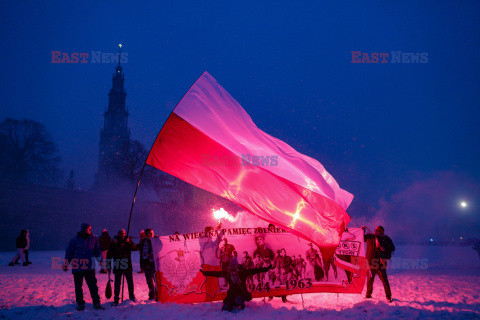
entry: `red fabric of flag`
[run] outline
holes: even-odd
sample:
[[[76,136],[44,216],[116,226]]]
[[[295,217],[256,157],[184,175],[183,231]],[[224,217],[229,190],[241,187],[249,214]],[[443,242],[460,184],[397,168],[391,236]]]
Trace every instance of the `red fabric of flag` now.
[[[284,142],[269,135],[259,129],[240,105],[208,73],[204,73],[185,95],[168,119],[157,138],[147,160],[148,164],[179,178],[195,186],[229,199],[257,216],[316,244],[320,247],[325,258],[330,258],[339,242],[341,235],[350,219],[345,210],[352,201],[353,195],[341,189],[335,180],[318,161],[298,152]]]

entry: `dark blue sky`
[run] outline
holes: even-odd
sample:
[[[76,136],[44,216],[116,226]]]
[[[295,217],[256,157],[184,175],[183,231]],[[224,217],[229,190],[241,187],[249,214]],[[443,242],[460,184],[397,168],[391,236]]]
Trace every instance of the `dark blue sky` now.
[[[443,171],[456,171],[475,181],[479,179],[480,59],[480,1],[403,1],[399,2],[317,1],[174,1],[3,1],[0,5],[0,29],[2,48],[0,52],[0,117],[29,118],[44,123],[59,147],[66,172],[74,168],[78,186],[89,188],[97,167],[99,137],[114,65],[94,63],[51,64],[51,51],[74,52],[116,52],[118,43],[122,43],[129,60],[124,66],[132,138],[139,140],[149,148],[168,115],[185,92],[204,71],[208,71],[236,98],[262,130],[291,144],[294,148],[319,160],[344,188],[366,203],[375,205],[378,199],[399,191],[417,175]],[[428,64],[351,64],[351,51],[374,52],[428,52]]]

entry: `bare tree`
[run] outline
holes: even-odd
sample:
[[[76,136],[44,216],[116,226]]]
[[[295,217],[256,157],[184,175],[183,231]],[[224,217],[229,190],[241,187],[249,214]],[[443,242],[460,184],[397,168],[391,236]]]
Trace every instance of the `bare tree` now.
[[[45,183],[54,183],[63,176],[61,170],[59,169],[60,159],[57,148],[50,135],[43,124],[32,120],[27,119],[19,120],[7,118],[0,125],[0,177],[6,179],[24,182]]]

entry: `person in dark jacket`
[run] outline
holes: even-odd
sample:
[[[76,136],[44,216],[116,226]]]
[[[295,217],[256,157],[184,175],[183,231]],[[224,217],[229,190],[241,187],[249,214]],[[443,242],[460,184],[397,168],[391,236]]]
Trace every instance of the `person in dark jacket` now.
[[[29,261],[29,257],[30,239],[30,232],[29,230],[25,230],[27,231],[26,238],[27,242],[27,246],[24,248],[25,262],[26,262],[28,266],[28,264],[33,264],[31,263],[33,262]]]
[[[26,247],[24,247],[23,251],[25,259],[25,263],[22,265],[28,265],[33,263],[30,261],[29,260],[29,256],[30,238],[30,231],[28,230],[26,230],[26,239],[27,243]],[[21,264],[18,262],[20,259],[20,255],[17,255],[17,257],[14,262],[14,264]]]
[[[151,240],[154,236],[153,230],[148,227],[145,231],[145,238],[141,240],[138,246],[140,253],[140,263],[143,268],[145,275],[146,281],[149,288],[149,300],[154,300],[156,296],[155,287],[155,280],[154,282],[155,274],[155,267],[154,258]]]
[[[230,270],[218,271],[205,271],[201,269],[200,270],[204,276],[221,277],[225,278],[227,280],[229,287],[227,291],[227,295],[223,301],[222,311],[227,311],[232,312],[245,309],[245,301],[249,301],[252,299],[252,295],[248,290],[246,284],[247,278],[256,274],[269,271],[272,267],[271,265],[266,267],[260,268],[246,269],[237,263],[231,263],[229,269]]]
[[[125,275],[128,287],[130,301],[136,302],[134,291],[133,275],[132,274],[133,269],[132,267],[131,252],[138,250],[135,244],[130,240],[132,239],[126,237],[126,233],[124,229],[121,229],[110,245],[110,249],[107,255],[107,259],[109,262],[109,270],[112,269],[115,276],[114,287],[114,301],[113,305],[117,306],[119,302],[120,286],[121,286],[122,276]],[[109,260],[113,258],[113,262]]]
[[[383,284],[387,301],[392,302],[392,296],[386,270],[388,261],[390,259],[395,247],[391,238],[384,234],[384,228],[381,226],[377,226],[374,234],[369,233],[364,236],[367,248],[366,257],[369,265],[370,271],[368,275],[366,298],[371,298],[375,276],[378,275]]]
[[[141,243],[142,241],[142,240],[146,238],[145,234],[145,230],[141,230],[139,234],[140,240]],[[140,271],[139,269],[138,273],[144,273],[144,268],[141,261],[141,252],[139,253],[140,255]]]
[[[29,242],[27,238],[28,232],[27,230],[21,230],[20,234],[16,239],[16,247],[18,252],[8,265],[12,266],[18,262],[18,258],[22,260],[23,266],[27,266],[29,264],[25,259],[25,250],[29,251],[28,250]]]
[[[99,238],[99,240],[101,248],[101,255],[102,259],[101,263],[102,269],[101,267],[100,273],[107,273],[106,262],[108,250],[110,249],[111,239],[111,238],[106,228],[102,231],[102,235]]]
[[[99,259],[101,255],[101,248],[97,237],[91,234],[92,227],[87,223],[83,223],[81,226],[81,231],[69,242],[65,252],[65,257],[63,269],[66,273],[70,264],[72,265],[72,272],[74,279],[76,300],[77,304],[77,310],[81,311],[85,309],[85,302],[83,299],[83,291],[82,287],[84,278],[87,284],[94,305],[94,309],[104,309],[100,302],[100,297],[98,293],[97,280],[95,274],[95,264],[94,257]]]

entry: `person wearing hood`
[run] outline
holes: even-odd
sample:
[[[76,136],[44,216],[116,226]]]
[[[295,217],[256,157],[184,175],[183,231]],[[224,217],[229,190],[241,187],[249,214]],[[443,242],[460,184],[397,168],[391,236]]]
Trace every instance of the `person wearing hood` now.
[[[18,252],[8,265],[10,266],[14,266],[12,265],[17,264],[18,260],[21,259],[23,264],[23,266],[28,266],[29,262],[25,260],[25,251],[29,252],[28,251],[29,243],[28,230],[21,230],[20,234],[16,239],[16,247]]]
[[[252,300],[252,295],[248,290],[246,284],[247,278],[258,273],[263,273],[269,271],[272,267],[271,265],[266,267],[260,268],[246,269],[241,265],[238,262],[236,257],[232,257],[228,269],[223,271],[206,271],[199,269],[204,276],[221,277],[225,278],[228,283],[227,295],[223,301],[222,311],[236,312],[245,308],[245,302]]]
[[[66,273],[70,264],[72,265],[72,273],[74,278],[76,302],[77,302],[77,310],[81,311],[85,309],[85,302],[83,299],[83,291],[82,287],[84,278],[89,290],[94,305],[94,309],[100,310],[104,310],[104,309],[100,302],[100,298],[98,291],[97,280],[95,274],[95,264],[94,257],[99,259],[101,255],[101,248],[97,237],[92,234],[92,227],[87,223],[81,223],[81,231],[73,238],[69,242],[65,252],[65,257],[63,269]]]
[[[100,273],[107,273],[106,262],[107,257],[107,253],[110,247],[111,241],[112,240],[106,228],[102,230],[102,234],[99,238],[99,240],[101,248],[101,255],[102,259],[101,264],[102,269],[101,267]]]
[[[130,240],[132,239],[126,237],[126,233],[124,229],[121,229],[110,245],[110,248],[107,255],[107,260],[113,259],[113,262],[109,263],[109,270],[112,269],[115,276],[114,287],[114,301],[113,305],[116,306],[119,304],[119,300],[120,288],[123,274],[125,277],[128,285],[129,297],[132,302],[136,302],[134,291],[133,275],[132,273],[133,269],[132,267],[131,252],[138,250],[137,246]]]

